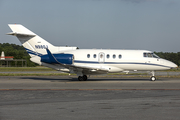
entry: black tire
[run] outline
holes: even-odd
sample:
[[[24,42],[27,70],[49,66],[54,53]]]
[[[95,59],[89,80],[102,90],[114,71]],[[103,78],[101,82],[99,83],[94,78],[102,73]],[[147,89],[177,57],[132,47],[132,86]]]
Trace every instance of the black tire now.
[[[87,75],[83,75],[84,82],[85,81],[87,80]]]
[[[83,76],[79,76],[78,79],[79,81],[83,81],[84,80]]]

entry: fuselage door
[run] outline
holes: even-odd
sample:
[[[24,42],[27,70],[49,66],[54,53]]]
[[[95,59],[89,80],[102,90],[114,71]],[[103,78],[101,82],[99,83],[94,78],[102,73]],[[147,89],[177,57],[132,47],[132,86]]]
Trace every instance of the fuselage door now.
[[[105,54],[102,52],[100,52],[98,56],[99,63],[104,63],[105,59]]]

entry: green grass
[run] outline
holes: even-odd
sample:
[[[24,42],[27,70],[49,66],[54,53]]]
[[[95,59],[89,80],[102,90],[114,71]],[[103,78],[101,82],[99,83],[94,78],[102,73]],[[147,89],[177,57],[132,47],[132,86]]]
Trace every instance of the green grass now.
[[[148,73],[129,73],[127,74],[123,72],[119,73],[108,73],[108,75],[148,75]]]
[[[70,74],[66,73],[52,73],[53,71],[57,71],[50,68],[44,67],[39,66],[41,67],[0,67],[0,72],[23,72],[21,73],[0,73],[0,76],[67,76]],[[151,75],[147,73],[131,73],[127,74],[123,72],[120,73],[110,73],[106,75],[102,75],[96,76],[94,77],[120,77],[118,76],[123,75],[123,77],[148,77]],[[173,69],[164,71],[162,72],[180,72],[180,69]],[[171,76],[167,75],[168,76],[156,76],[159,77],[165,77],[176,78],[180,78],[180,75]],[[32,73],[22,73],[24,72],[34,72]],[[77,76],[75,74],[71,74],[73,77],[73,75]],[[33,73],[36,72],[38,73]],[[47,73],[42,73],[45,72]]]
[[[50,68],[44,67],[0,67],[0,72],[22,72],[20,71],[27,72],[34,71],[39,72],[37,71],[41,72],[40,71],[42,72],[51,71],[57,71]]]
[[[0,76],[66,76],[70,74],[67,73],[0,73]]]
[[[170,72],[180,72],[180,69],[178,68],[174,69],[166,70],[163,71]]]

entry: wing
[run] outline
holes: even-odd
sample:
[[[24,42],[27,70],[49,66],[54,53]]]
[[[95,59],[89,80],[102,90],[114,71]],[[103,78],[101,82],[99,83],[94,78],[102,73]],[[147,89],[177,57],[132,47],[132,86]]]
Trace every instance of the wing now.
[[[68,68],[71,70],[73,70],[73,72],[77,74],[81,74],[81,73],[85,75],[91,75],[95,74],[93,75],[98,74],[107,74],[109,71],[109,69],[105,68],[100,67],[102,66],[93,66],[95,67],[89,66],[82,66],[76,65],[72,65]]]
[[[50,49],[46,48],[48,56],[51,62],[52,61],[54,63],[58,64],[65,68],[69,69],[71,73],[74,73],[80,76],[84,74],[84,75],[87,74],[85,75],[100,74],[106,74],[110,71],[109,70],[108,68],[104,68],[100,66],[96,66],[92,67],[93,66],[87,66],[86,64],[86,66],[69,64],[63,64],[57,60],[54,56],[49,50]]]

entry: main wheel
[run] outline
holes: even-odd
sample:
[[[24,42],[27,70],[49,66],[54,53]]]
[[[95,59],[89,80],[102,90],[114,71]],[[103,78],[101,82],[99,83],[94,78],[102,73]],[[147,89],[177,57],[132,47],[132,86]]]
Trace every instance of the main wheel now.
[[[78,79],[79,81],[83,81],[84,80],[83,76],[79,76]]]
[[[84,82],[85,81],[87,80],[87,75],[83,75]]]
[[[154,77],[153,75],[150,79],[151,81],[155,81],[156,79],[155,75]]]
[[[87,76],[85,75],[81,76],[79,76],[78,79],[80,81],[86,81],[87,80]]]

